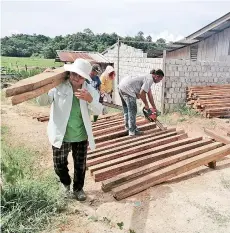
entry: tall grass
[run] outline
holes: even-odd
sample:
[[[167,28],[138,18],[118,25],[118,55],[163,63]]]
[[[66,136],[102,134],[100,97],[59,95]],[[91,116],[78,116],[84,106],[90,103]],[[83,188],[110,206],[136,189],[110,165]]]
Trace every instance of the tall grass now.
[[[39,232],[46,228],[50,225],[51,219],[63,210],[65,205],[63,198],[59,195],[57,182],[53,176],[47,173],[40,176],[41,171],[36,164],[36,159],[39,155],[28,149],[23,147],[18,147],[16,148],[9,145],[7,139],[8,135],[7,128],[3,127],[2,130],[2,137],[1,141],[2,145],[2,154],[1,167],[3,182],[1,201],[1,232],[14,233],[30,233]]]

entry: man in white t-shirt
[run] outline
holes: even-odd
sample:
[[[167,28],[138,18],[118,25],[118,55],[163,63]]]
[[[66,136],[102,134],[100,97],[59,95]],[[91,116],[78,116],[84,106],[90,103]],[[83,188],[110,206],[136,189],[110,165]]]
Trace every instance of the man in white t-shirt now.
[[[123,78],[119,85],[119,94],[121,98],[124,114],[125,124],[125,128],[129,131],[129,135],[131,136],[140,135],[143,133],[139,131],[138,130],[136,124],[137,106],[136,99],[140,98],[143,102],[145,106],[145,109],[149,109],[149,105],[147,99],[147,97],[153,109],[157,109],[156,108],[151,90],[151,87],[153,83],[157,83],[161,81],[163,79],[164,75],[163,71],[159,69],[157,70],[151,70],[150,74],[145,76],[133,77],[127,77]]]

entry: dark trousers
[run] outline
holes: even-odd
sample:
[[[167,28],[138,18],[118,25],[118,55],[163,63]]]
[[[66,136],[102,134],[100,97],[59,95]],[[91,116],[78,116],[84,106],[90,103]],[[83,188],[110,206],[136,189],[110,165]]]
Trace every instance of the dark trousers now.
[[[69,174],[68,163],[68,155],[71,150],[72,150],[72,154],[74,163],[74,170],[73,189],[74,191],[78,191],[82,189],[84,185],[85,176],[86,168],[86,163],[87,153],[88,141],[86,140],[87,141],[69,143],[71,142],[63,142],[63,143],[60,149],[53,146],[52,147],[53,151],[53,155],[54,169],[56,173],[59,177],[61,182],[65,185],[70,185],[71,183],[71,179]]]

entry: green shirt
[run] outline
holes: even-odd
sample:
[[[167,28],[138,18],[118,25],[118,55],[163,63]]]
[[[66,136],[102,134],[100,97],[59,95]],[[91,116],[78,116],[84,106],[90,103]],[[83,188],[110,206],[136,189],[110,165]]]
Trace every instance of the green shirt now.
[[[77,98],[73,95],[72,107],[71,110],[70,115],[66,129],[65,135],[63,141],[66,142],[78,142],[82,141],[87,140],[87,134],[83,121],[81,112],[79,99]]]

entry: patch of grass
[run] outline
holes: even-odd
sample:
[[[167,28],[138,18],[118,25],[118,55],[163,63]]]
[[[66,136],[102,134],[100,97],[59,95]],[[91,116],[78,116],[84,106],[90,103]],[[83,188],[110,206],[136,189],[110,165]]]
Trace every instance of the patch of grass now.
[[[1,66],[4,67],[8,67],[8,68],[17,70],[18,69],[24,69],[25,71],[25,65],[27,65],[27,67],[37,67],[41,68],[54,67],[62,66],[64,64],[60,62],[55,62],[55,60],[53,59],[48,59],[29,57],[9,57],[1,56]]]
[[[200,114],[192,108],[185,105],[179,105],[181,106],[177,106],[179,107],[174,110],[177,112],[178,112],[183,116],[191,116],[189,117],[199,116]]]
[[[7,137],[9,137],[7,128],[2,126],[2,140],[1,138],[2,146],[1,151],[2,156],[1,165],[3,184],[1,200],[1,228],[2,232],[22,233],[38,232],[48,227],[52,218],[64,209],[64,200],[59,196],[58,185],[54,177],[49,174],[39,175],[41,171],[38,167],[35,167],[37,154],[27,148],[19,147],[15,148],[8,144]]]

